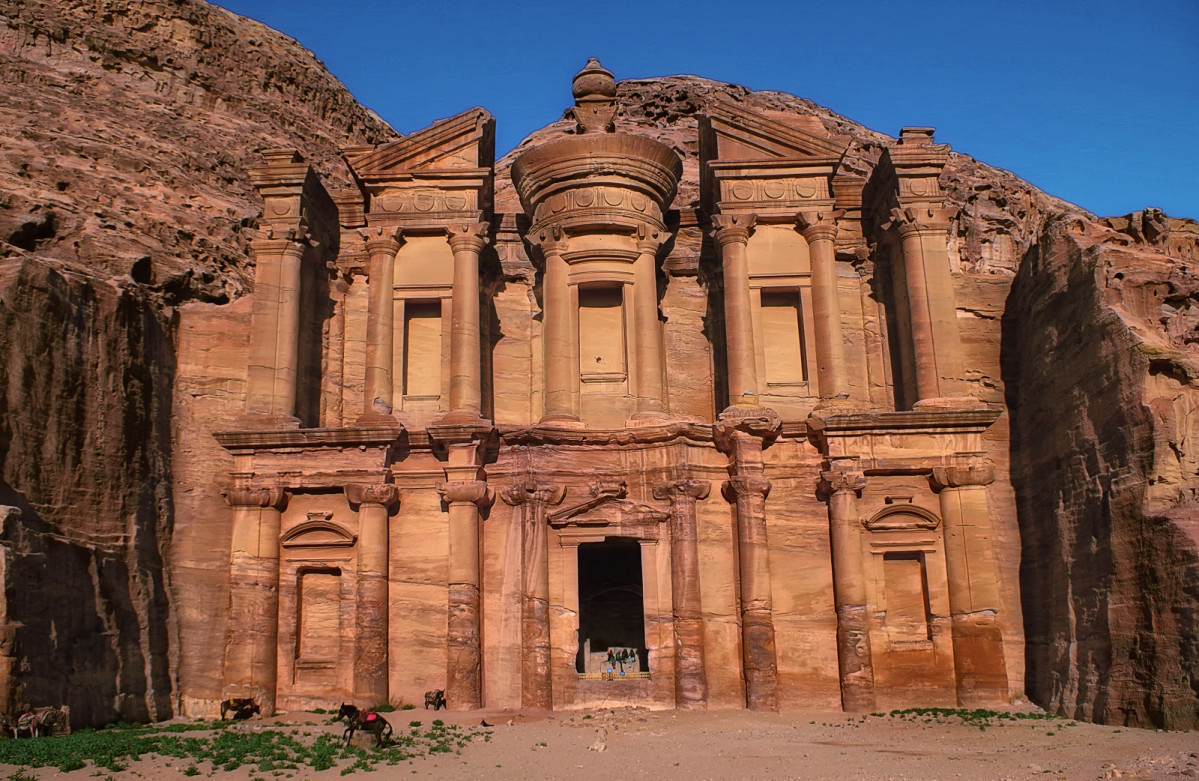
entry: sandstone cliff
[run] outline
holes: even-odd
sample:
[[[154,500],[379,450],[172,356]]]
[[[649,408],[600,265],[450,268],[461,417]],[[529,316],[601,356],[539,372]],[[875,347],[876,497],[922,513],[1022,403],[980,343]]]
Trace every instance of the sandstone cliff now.
[[[178,645],[170,618],[173,497],[169,495],[174,306],[226,304],[247,292],[252,281],[246,234],[259,210],[245,173],[266,147],[295,146],[336,186],[347,184],[336,149],[395,137],[388,127],[351,98],[308,52],[271,30],[195,0],[13,1],[0,19],[0,128],[6,141],[0,164],[0,505],[12,506],[0,536],[0,711],[20,702],[71,702],[78,723],[167,717],[176,706]],[[942,182],[959,210],[951,253],[972,393],[1009,410],[989,432],[988,449],[1000,473],[991,498],[1002,569],[1023,572],[1002,594],[1013,638],[1008,660],[1034,701],[1072,716],[1139,725],[1199,726],[1199,535],[1196,511],[1199,357],[1196,353],[1196,224],[1151,212],[1103,221],[1006,173],[955,153]],[[716,97],[787,116],[849,144],[843,170],[867,178],[889,139],[802,99],[689,77],[621,82],[619,123],[673,146],[685,160],[676,209],[699,202],[695,117]],[[497,165],[497,212],[519,212],[507,175],[515,151]],[[707,252],[699,228],[687,228],[678,239],[698,255]],[[527,257],[503,259],[508,274],[529,273]],[[561,121],[531,136],[526,145],[569,130]]]
[[[260,209],[245,174],[266,147],[300,148],[336,185],[348,176],[336,157],[340,147],[395,138],[386,124],[356,102],[310,53],[271,29],[200,2],[55,0],[51,2],[14,1],[0,15],[0,130],[6,142],[0,160],[0,502],[4,524],[0,540],[0,624],[0,710],[69,701],[77,724],[170,717],[176,692],[169,570],[172,515],[170,488],[171,390],[174,360],[172,306],[189,301],[226,302],[243,294],[252,280],[246,235]]]

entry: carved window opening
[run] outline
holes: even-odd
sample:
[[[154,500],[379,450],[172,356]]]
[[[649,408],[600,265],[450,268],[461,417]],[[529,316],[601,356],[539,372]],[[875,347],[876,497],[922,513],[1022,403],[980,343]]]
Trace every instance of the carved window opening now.
[[[762,289],[761,294],[761,319],[766,381],[768,385],[783,388],[802,386],[808,383],[806,343],[799,291],[795,289]]]
[[[416,300],[404,302],[403,375],[403,397],[405,401],[434,400],[441,396],[442,354],[442,305],[440,300]]]
[[[897,644],[912,643],[926,643],[931,640],[929,615],[930,609],[926,565],[924,553],[912,551],[902,552],[886,552],[883,557],[883,569],[886,598],[885,624],[890,641]]]
[[[645,635],[645,618],[641,547],[637,539],[610,537],[601,542],[580,544],[578,551],[579,640],[576,668],[580,674],[607,676],[610,668],[613,678],[636,676],[644,678],[649,671]],[[618,659],[622,650],[628,658],[622,663]],[[613,662],[609,663],[609,650],[613,655]]]
[[[580,379],[584,386],[623,383],[627,377],[626,320],[623,285],[589,285],[580,287],[578,291],[579,365]]]
[[[325,669],[334,671],[339,661],[342,632],[341,621],[341,570],[337,568],[309,568],[298,571],[297,622],[296,649],[295,655],[297,671]]]

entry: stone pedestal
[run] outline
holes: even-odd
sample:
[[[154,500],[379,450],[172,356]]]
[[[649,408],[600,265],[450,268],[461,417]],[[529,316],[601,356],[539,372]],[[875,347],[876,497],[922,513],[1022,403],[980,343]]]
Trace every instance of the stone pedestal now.
[[[932,478],[933,488],[939,492],[943,521],[958,704],[966,708],[1007,704],[1009,697],[1002,629],[998,622],[1000,602],[994,557],[986,486],[994,480],[994,468],[982,456],[957,456],[954,465],[934,468]]]
[[[564,486],[551,486],[531,482],[511,486],[500,495],[507,504],[520,507],[522,551],[521,635],[522,657],[521,682],[522,706],[533,710],[551,710],[553,705],[552,667],[549,610],[550,594],[547,507],[561,502],[566,494]]]
[[[288,496],[282,489],[271,487],[236,487],[225,490],[224,496],[233,509],[233,531],[230,568],[230,605],[223,674],[226,696],[253,698],[265,716],[274,712],[276,699],[279,592],[279,556],[281,512]]]
[[[673,617],[676,651],[676,707],[682,710],[702,709],[707,707],[707,681],[705,663],[702,607],[700,585],[696,503],[710,494],[710,482],[690,479],[682,479],[654,487],[654,498],[671,500],[671,579],[674,613]]]
[[[397,504],[398,492],[394,484],[352,484],[345,487],[347,500],[358,507],[359,518],[358,587],[356,610],[356,640],[354,672],[354,698],[366,707],[389,702],[388,671],[389,624],[388,620],[389,590],[388,585],[389,539],[388,519]]]
[[[864,571],[860,520],[858,508],[858,495],[867,482],[860,472],[835,469],[822,473],[823,490],[828,496],[830,523],[830,540],[833,558],[834,592],[837,616],[838,659],[843,709],[848,712],[869,712],[875,708],[874,676],[867,613],[866,577]]]

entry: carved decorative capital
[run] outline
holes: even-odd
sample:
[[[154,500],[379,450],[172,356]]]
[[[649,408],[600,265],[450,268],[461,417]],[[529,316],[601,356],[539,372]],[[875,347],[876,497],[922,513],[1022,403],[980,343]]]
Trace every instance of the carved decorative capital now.
[[[526,240],[541,253],[543,258],[553,255],[561,255],[567,251],[568,245],[565,233],[560,225],[553,225],[539,229],[530,231],[526,236]]]
[[[661,246],[668,240],[669,235],[650,225],[642,224],[638,226],[636,238],[636,246],[639,253],[646,254],[656,255]]]
[[[653,489],[653,495],[656,499],[663,500],[669,499],[673,502],[683,499],[700,500],[707,498],[710,494],[711,486],[709,481],[690,478],[684,478],[673,481],[656,485]]]
[[[260,258],[272,256],[279,257],[284,256],[301,257],[310,244],[305,230],[292,228],[284,231],[272,226],[268,226],[260,230],[251,243],[251,249],[256,258]]]
[[[781,429],[781,418],[773,409],[766,407],[750,407],[739,406],[728,408],[720,413],[713,429],[714,441],[718,449],[724,452],[731,452],[737,433],[765,440],[774,436]]]
[[[820,486],[822,493],[830,495],[843,492],[851,492],[858,493],[866,487],[866,478],[861,472],[847,470],[835,469],[821,472],[821,481]]]
[[[468,251],[477,254],[488,244],[490,224],[483,222],[475,223],[460,223],[447,226],[447,239],[453,253]]]
[[[565,486],[543,484],[530,481],[523,483],[514,483],[500,492],[500,498],[507,504],[513,506],[528,504],[553,505],[559,504],[564,498],[566,491]]]
[[[883,228],[894,228],[902,238],[915,234],[935,231],[939,232],[948,230],[951,221],[957,213],[956,207],[918,207],[914,206],[904,208],[896,207],[892,208],[890,213],[891,219]]]
[[[473,481],[449,481],[442,483],[438,486],[438,491],[447,505],[462,504],[476,504],[481,508],[491,504],[494,499],[494,490],[488,486],[486,481],[477,480]]]
[[[756,216],[751,214],[718,214],[711,217],[712,229],[712,234],[717,243],[723,248],[726,244],[735,242],[743,244],[747,243],[756,222]]]
[[[981,459],[973,463],[938,467],[933,469],[930,481],[934,490],[939,491],[949,488],[955,488],[973,486],[986,486],[993,482],[995,477],[993,464]]]
[[[819,241],[834,241],[839,231],[838,220],[844,214],[844,210],[836,211],[809,211],[799,212],[797,216],[797,228],[809,243]]]
[[[347,484],[344,489],[347,499],[352,505],[373,504],[384,506],[390,511],[398,502],[398,490],[396,485],[384,483],[364,483],[360,484]]]
[[[221,491],[222,495],[231,507],[254,507],[282,509],[286,505],[287,495],[286,490],[279,486],[233,486]]]
[[[759,496],[764,499],[769,493],[771,484],[769,480],[764,477],[749,475],[731,477],[722,484],[722,494],[727,501],[734,502],[740,497],[753,496]]]
[[[402,233],[401,228],[378,226],[361,229],[358,231],[364,242],[368,253],[372,258],[378,255],[385,255],[393,258],[398,251],[402,242]]]

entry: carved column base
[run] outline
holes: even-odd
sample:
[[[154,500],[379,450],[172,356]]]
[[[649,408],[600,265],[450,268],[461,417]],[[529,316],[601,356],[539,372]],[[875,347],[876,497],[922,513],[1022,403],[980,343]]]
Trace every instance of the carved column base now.
[[[771,610],[751,610],[743,611],[742,622],[744,665],[746,684],[746,702],[749,710],[778,711],[778,699],[777,669],[775,659],[775,637]]]
[[[399,427],[399,422],[393,415],[379,411],[374,411],[360,415],[354,422],[354,427],[363,428]]]
[[[876,705],[874,683],[865,606],[846,606],[838,609],[838,628],[837,633],[840,682],[843,710],[847,712],[872,712]]]
[[[992,611],[984,611],[979,613],[954,615],[952,621],[952,631],[958,706],[977,707],[1009,704],[1010,696],[1006,674],[1005,652],[1001,630]]]
[[[482,706],[481,677],[480,614],[480,595],[477,587],[469,584],[451,584],[449,588],[447,681],[446,694],[448,706],[454,710],[477,710]]]

